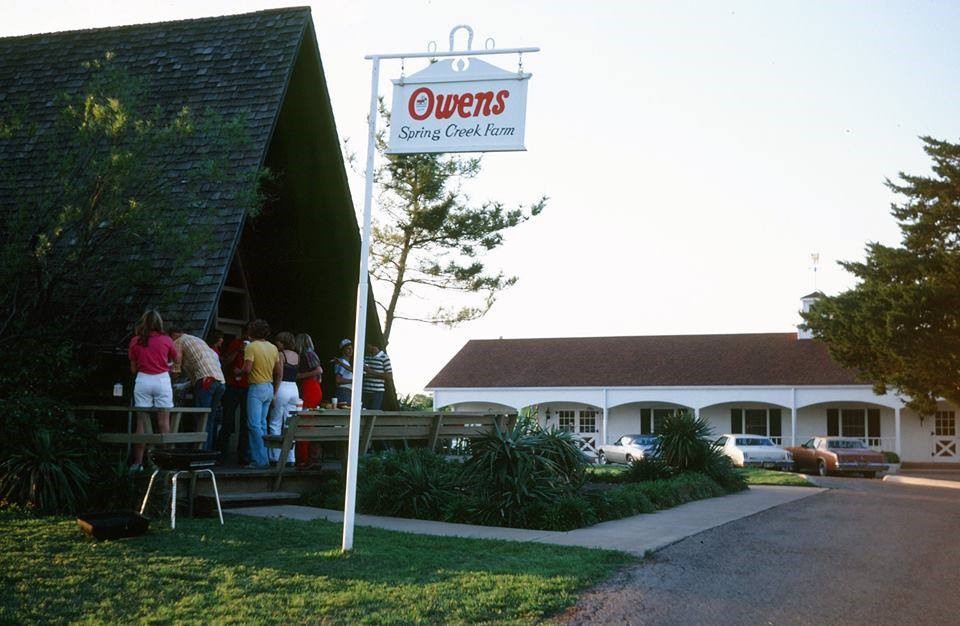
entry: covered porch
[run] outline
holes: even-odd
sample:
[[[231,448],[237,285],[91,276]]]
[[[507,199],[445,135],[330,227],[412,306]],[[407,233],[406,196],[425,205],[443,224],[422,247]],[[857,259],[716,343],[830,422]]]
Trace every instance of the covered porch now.
[[[902,400],[891,394],[878,396],[866,385],[852,386],[728,387],[692,387],[624,388],[434,389],[435,409],[469,410],[473,411],[509,408],[517,411],[526,410],[545,427],[553,426],[573,433],[593,446],[613,442],[622,435],[655,432],[663,417],[677,410],[687,410],[709,421],[715,435],[745,433],[767,436],[783,446],[799,445],[813,436],[840,436],[859,437],[874,450],[895,452],[908,463],[960,463],[960,440],[956,409],[945,403],[935,416],[921,416],[906,408]]]

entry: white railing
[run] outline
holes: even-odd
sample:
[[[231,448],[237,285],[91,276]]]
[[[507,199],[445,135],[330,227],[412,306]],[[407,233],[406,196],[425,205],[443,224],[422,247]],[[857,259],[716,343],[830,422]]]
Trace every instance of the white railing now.
[[[574,442],[585,455],[591,458],[597,457],[599,452],[595,444],[595,438],[592,436],[586,436],[576,433],[571,433]]]

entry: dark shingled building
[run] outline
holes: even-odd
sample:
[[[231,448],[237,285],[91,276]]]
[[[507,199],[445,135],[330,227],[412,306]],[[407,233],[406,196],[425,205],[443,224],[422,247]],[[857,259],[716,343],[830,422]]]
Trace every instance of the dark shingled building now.
[[[309,7],[302,7],[192,20],[4,38],[0,40],[0,104],[24,103],[32,122],[40,128],[51,125],[57,113],[56,96],[80,89],[87,75],[83,63],[113,53],[115,63],[148,86],[147,95],[151,105],[167,109],[185,107],[246,119],[249,148],[231,156],[232,167],[251,173],[265,166],[276,176],[267,205],[255,219],[230,202],[236,190],[207,186],[194,219],[211,221],[218,226],[210,253],[194,263],[200,277],[190,284],[165,285],[178,303],[163,310],[165,317],[182,321],[190,332],[202,336],[216,329],[235,334],[244,320],[257,316],[268,320],[274,328],[313,334],[321,357],[334,354],[339,338],[352,335],[355,310],[359,233]],[[92,340],[107,349],[123,352],[134,320],[124,320]],[[0,183],[0,206],[11,206],[15,197],[25,192],[22,183],[16,188]],[[382,336],[371,294],[367,333],[375,339]],[[14,168],[12,160],[0,164],[0,168]],[[192,162],[177,164],[187,170]]]

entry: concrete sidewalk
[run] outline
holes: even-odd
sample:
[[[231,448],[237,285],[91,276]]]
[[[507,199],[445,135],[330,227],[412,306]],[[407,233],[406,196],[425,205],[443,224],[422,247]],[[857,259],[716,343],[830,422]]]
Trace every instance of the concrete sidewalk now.
[[[641,556],[650,551],[658,550],[687,537],[782,504],[821,493],[825,489],[809,487],[755,486],[746,491],[726,496],[692,502],[652,514],[643,514],[566,532],[519,529],[458,524],[442,522],[366,515],[357,515],[355,524],[415,534],[536,542],[618,550]],[[332,522],[342,522],[343,512],[303,506],[286,505],[281,506],[228,509],[224,513],[263,517],[278,517],[302,520],[325,519]]]

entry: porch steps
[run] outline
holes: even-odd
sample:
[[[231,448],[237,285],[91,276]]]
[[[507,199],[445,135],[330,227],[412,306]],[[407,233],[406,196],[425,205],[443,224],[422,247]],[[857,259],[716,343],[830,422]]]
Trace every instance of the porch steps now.
[[[261,506],[270,506],[294,504],[300,500],[301,494],[293,492],[271,491],[264,491],[260,492],[246,492],[224,493],[220,494],[221,509]],[[195,514],[201,516],[209,516],[216,515],[216,506],[215,499],[212,493],[201,493],[196,496],[194,503]]]

